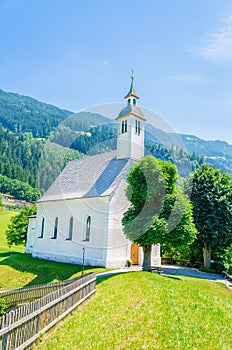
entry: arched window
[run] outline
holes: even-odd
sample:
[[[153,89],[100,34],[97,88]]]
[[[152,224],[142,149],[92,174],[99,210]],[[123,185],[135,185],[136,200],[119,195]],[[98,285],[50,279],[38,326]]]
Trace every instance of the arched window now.
[[[45,219],[43,216],[41,223],[40,235],[39,238],[43,238],[44,232],[44,227]]]
[[[127,131],[127,120],[125,120],[125,134]]]
[[[141,125],[140,121],[136,119],[135,124],[135,133],[138,135],[140,135],[141,131]]]
[[[122,133],[126,133],[127,131],[127,120],[123,120],[122,123]]]
[[[69,224],[69,226],[68,235],[66,239],[68,240],[72,240],[73,230],[73,217],[70,217]]]
[[[56,217],[55,220],[54,226],[53,235],[52,239],[57,239],[58,227],[58,217]]]
[[[133,99],[133,105],[136,105],[136,99]]]
[[[85,241],[89,241],[90,239],[90,234],[91,222],[91,218],[89,215],[86,220],[86,228],[85,237]]]

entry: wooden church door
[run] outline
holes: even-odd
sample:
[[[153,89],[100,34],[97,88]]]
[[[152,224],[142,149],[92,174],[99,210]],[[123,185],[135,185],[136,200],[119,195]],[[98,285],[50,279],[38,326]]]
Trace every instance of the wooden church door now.
[[[131,261],[133,265],[137,265],[138,263],[139,247],[136,243],[132,243],[131,248]]]

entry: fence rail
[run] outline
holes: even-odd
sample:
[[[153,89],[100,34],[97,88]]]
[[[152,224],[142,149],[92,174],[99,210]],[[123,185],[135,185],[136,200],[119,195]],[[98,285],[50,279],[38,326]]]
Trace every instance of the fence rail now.
[[[77,277],[77,278],[48,284],[44,284],[27,287],[11,290],[6,290],[0,291],[0,298],[4,298],[6,300],[6,304],[7,308],[27,302],[35,300],[44,296],[48,294],[72,283],[78,280],[82,277]]]
[[[1,318],[0,341],[0,350],[19,350],[24,349],[37,339],[42,334],[54,325],[71,311],[88,298],[96,291],[96,273],[91,273],[67,285],[62,287],[55,291],[33,302],[23,305],[17,309],[9,312]]]

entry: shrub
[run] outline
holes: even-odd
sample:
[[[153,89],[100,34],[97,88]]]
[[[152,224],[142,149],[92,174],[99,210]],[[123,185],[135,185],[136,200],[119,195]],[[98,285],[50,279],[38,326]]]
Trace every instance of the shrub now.
[[[202,266],[199,268],[199,271],[203,272],[212,273],[214,274],[218,272],[217,271],[213,269],[208,269]]]
[[[227,273],[230,275],[232,275],[232,264],[230,264],[227,270]]]
[[[216,272],[221,274],[225,269],[225,266],[223,262],[221,261],[212,261],[211,266],[212,269],[216,271]]]
[[[6,313],[6,303],[5,299],[1,298],[0,299],[0,317]]]
[[[132,265],[132,261],[128,259],[126,262],[125,266],[127,267],[131,267]]]

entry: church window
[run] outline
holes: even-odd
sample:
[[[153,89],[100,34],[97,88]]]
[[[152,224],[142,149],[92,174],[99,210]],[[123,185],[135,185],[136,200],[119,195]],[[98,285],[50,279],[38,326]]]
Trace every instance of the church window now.
[[[140,135],[141,131],[141,125],[140,121],[136,119],[135,124],[135,133],[138,135]]]
[[[58,227],[58,217],[56,217],[55,220],[54,228],[53,233],[53,235],[52,239],[57,239]]]
[[[45,220],[46,219],[42,218],[41,225],[40,235],[39,238],[43,238],[44,232],[44,226]]]
[[[72,240],[73,230],[73,217],[70,217],[69,224],[68,235],[66,239],[68,240]]]
[[[122,133],[126,133],[127,131],[127,120],[123,120],[122,123]]]
[[[130,101],[132,100],[128,99],[128,105],[130,105]]]
[[[133,99],[133,105],[136,105],[136,99]]]
[[[91,222],[91,218],[89,215],[86,220],[86,228],[85,237],[85,241],[89,241],[90,239],[90,234]]]
[[[125,131],[125,121],[123,119],[122,124],[122,133],[126,132]]]
[[[127,131],[127,120],[123,120],[122,123],[122,133],[126,133]]]

